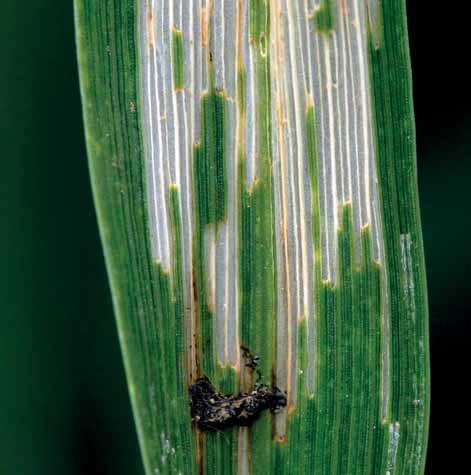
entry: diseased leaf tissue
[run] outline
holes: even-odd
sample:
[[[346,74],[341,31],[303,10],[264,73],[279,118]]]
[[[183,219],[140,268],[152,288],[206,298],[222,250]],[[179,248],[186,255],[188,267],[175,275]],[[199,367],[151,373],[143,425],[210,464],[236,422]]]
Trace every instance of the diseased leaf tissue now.
[[[417,475],[424,473],[429,407],[428,316],[422,238],[420,228],[405,0],[75,0],[80,73],[91,175],[130,392],[146,474],[302,475],[306,474]]]
[[[241,347],[243,354],[246,359],[246,367],[257,373],[257,380],[254,390],[249,393],[241,393],[237,395],[224,395],[217,392],[207,376],[200,378],[190,387],[191,407],[191,416],[201,430],[210,431],[219,431],[236,426],[251,426],[256,419],[260,416],[261,412],[268,409],[274,413],[287,405],[286,395],[278,387],[270,387],[262,382],[261,372],[257,368],[259,359],[258,355],[252,355],[248,348]]]
[[[236,426],[251,426],[264,410],[268,409],[273,413],[286,406],[286,397],[277,387],[271,388],[263,383],[257,383],[254,390],[249,393],[242,393],[236,396],[230,395],[223,395],[217,392],[208,378],[204,377],[199,379],[190,387],[191,403],[191,414],[200,429],[208,431],[217,431]]]

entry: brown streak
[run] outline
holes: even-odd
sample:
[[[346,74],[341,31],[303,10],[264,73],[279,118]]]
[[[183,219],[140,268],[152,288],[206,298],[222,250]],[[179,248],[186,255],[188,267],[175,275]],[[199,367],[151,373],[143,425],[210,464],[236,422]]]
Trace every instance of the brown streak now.
[[[193,295],[194,313],[193,317],[194,323],[194,333],[190,337],[193,341],[193,352],[192,356],[194,360],[192,366],[196,368],[196,374],[191,373],[191,379],[190,383],[193,384],[201,375],[201,368],[199,354],[199,341],[198,337],[199,333],[197,313],[198,295],[198,287],[197,285],[195,271],[193,265],[192,274],[192,287]]]
[[[154,43],[153,19],[153,13],[151,8],[148,8],[147,15],[147,35],[149,46],[151,49],[153,47]]]
[[[207,14],[206,9],[207,11],[206,7],[202,7],[204,8],[201,8],[200,17],[200,39],[202,47],[205,48],[207,43],[207,27],[206,22],[207,24],[206,18]]]
[[[193,265],[191,278],[192,288],[192,293],[194,313],[193,317],[195,326],[194,333],[190,335],[193,345],[193,350],[190,354],[190,359],[193,359],[191,367],[196,369],[196,372],[191,371],[190,378],[190,386],[194,384],[201,375],[200,361],[199,356],[198,331],[197,324],[196,311],[198,299],[198,291],[194,267]],[[204,448],[203,433],[195,423],[196,439],[196,465],[198,475],[204,475],[204,462],[203,452]]]
[[[197,428],[196,429],[196,455],[197,471],[198,475],[204,475],[203,453],[203,432]]]

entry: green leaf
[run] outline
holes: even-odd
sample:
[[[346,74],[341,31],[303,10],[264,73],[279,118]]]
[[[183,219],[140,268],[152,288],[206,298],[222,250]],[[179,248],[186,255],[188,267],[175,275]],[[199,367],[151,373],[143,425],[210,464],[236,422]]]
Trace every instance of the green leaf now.
[[[91,177],[132,403],[147,473],[421,474],[424,470],[429,404],[428,322],[423,250],[418,207],[414,125],[404,0],[351,0],[301,3],[287,0],[202,1],[75,0],[80,75]],[[264,383],[275,385],[287,394],[288,406],[274,415],[265,410],[253,425],[216,432],[201,431],[191,419],[189,388],[199,377],[208,376],[220,394],[251,392],[258,376],[248,365],[240,346],[259,356],[258,370]]]

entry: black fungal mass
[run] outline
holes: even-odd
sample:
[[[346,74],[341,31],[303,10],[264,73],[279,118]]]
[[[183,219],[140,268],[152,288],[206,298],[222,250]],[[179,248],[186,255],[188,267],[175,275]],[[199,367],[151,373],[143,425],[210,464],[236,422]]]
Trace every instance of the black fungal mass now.
[[[232,395],[223,395],[216,392],[208,377],[201,377],[190,387],[191,407],[191,414],[197,425],[201,430],[210,431],[219,431],[236,426],[251,426],[263,410],[269,409],[273,414],[286,405],[286,397],[278,388],[265,385],[261,383],[257,383],[254,390],[249,393],[242,393],[236,396]]]

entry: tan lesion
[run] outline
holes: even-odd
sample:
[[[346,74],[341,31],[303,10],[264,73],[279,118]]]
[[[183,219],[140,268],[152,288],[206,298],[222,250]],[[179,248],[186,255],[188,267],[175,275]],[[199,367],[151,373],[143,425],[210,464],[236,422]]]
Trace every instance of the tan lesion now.
[[[154,20],[152,7],[148,4],[147,15],[147,38],[149,49],[150,50],[152,50],[154,46]]]
[[[204,49],[209,45],[210,37],[210,21],[213,11],[213,4],[212,0],[208,0],[205,6],[201,8],[200,15],[200,38],[201,45]]]
[[[278,240],[277,244],[280,250],[280,258],[278,270],[281,280],[280,284],[284,289],[283,300],[278,303],[284,308],[284,324],[278,337],[281,338],[277,350],[280,356],[277,361],[277,384],[287,393],[287,410],[276,416],[274,437],[276,442],[282,444],[286,441],[287,415],[294,410],[292,395],[292,374],[293,370],[292,363],[294,354],[292,329],[291,324],[292,307],[294,298],[289,282],[289,273],[293,266],[293,262],[289,250],[289,215],[288,162],[287,147],[285,136],[288,126],[287,108],[285,95],[286,81],[283,72],[285,67],[284,60],[287,46],[283,27],[284,15],[281,2],[277,0],[273,5],[270,25],[271,37],[270,51],[272,74],[278,78],[274,92],[273,103],[275,114],[275,133],[277,137],[278,153],[279,180],[274,184],[280,195],[280,202],[281,206],[279,227],[277,232]]]

